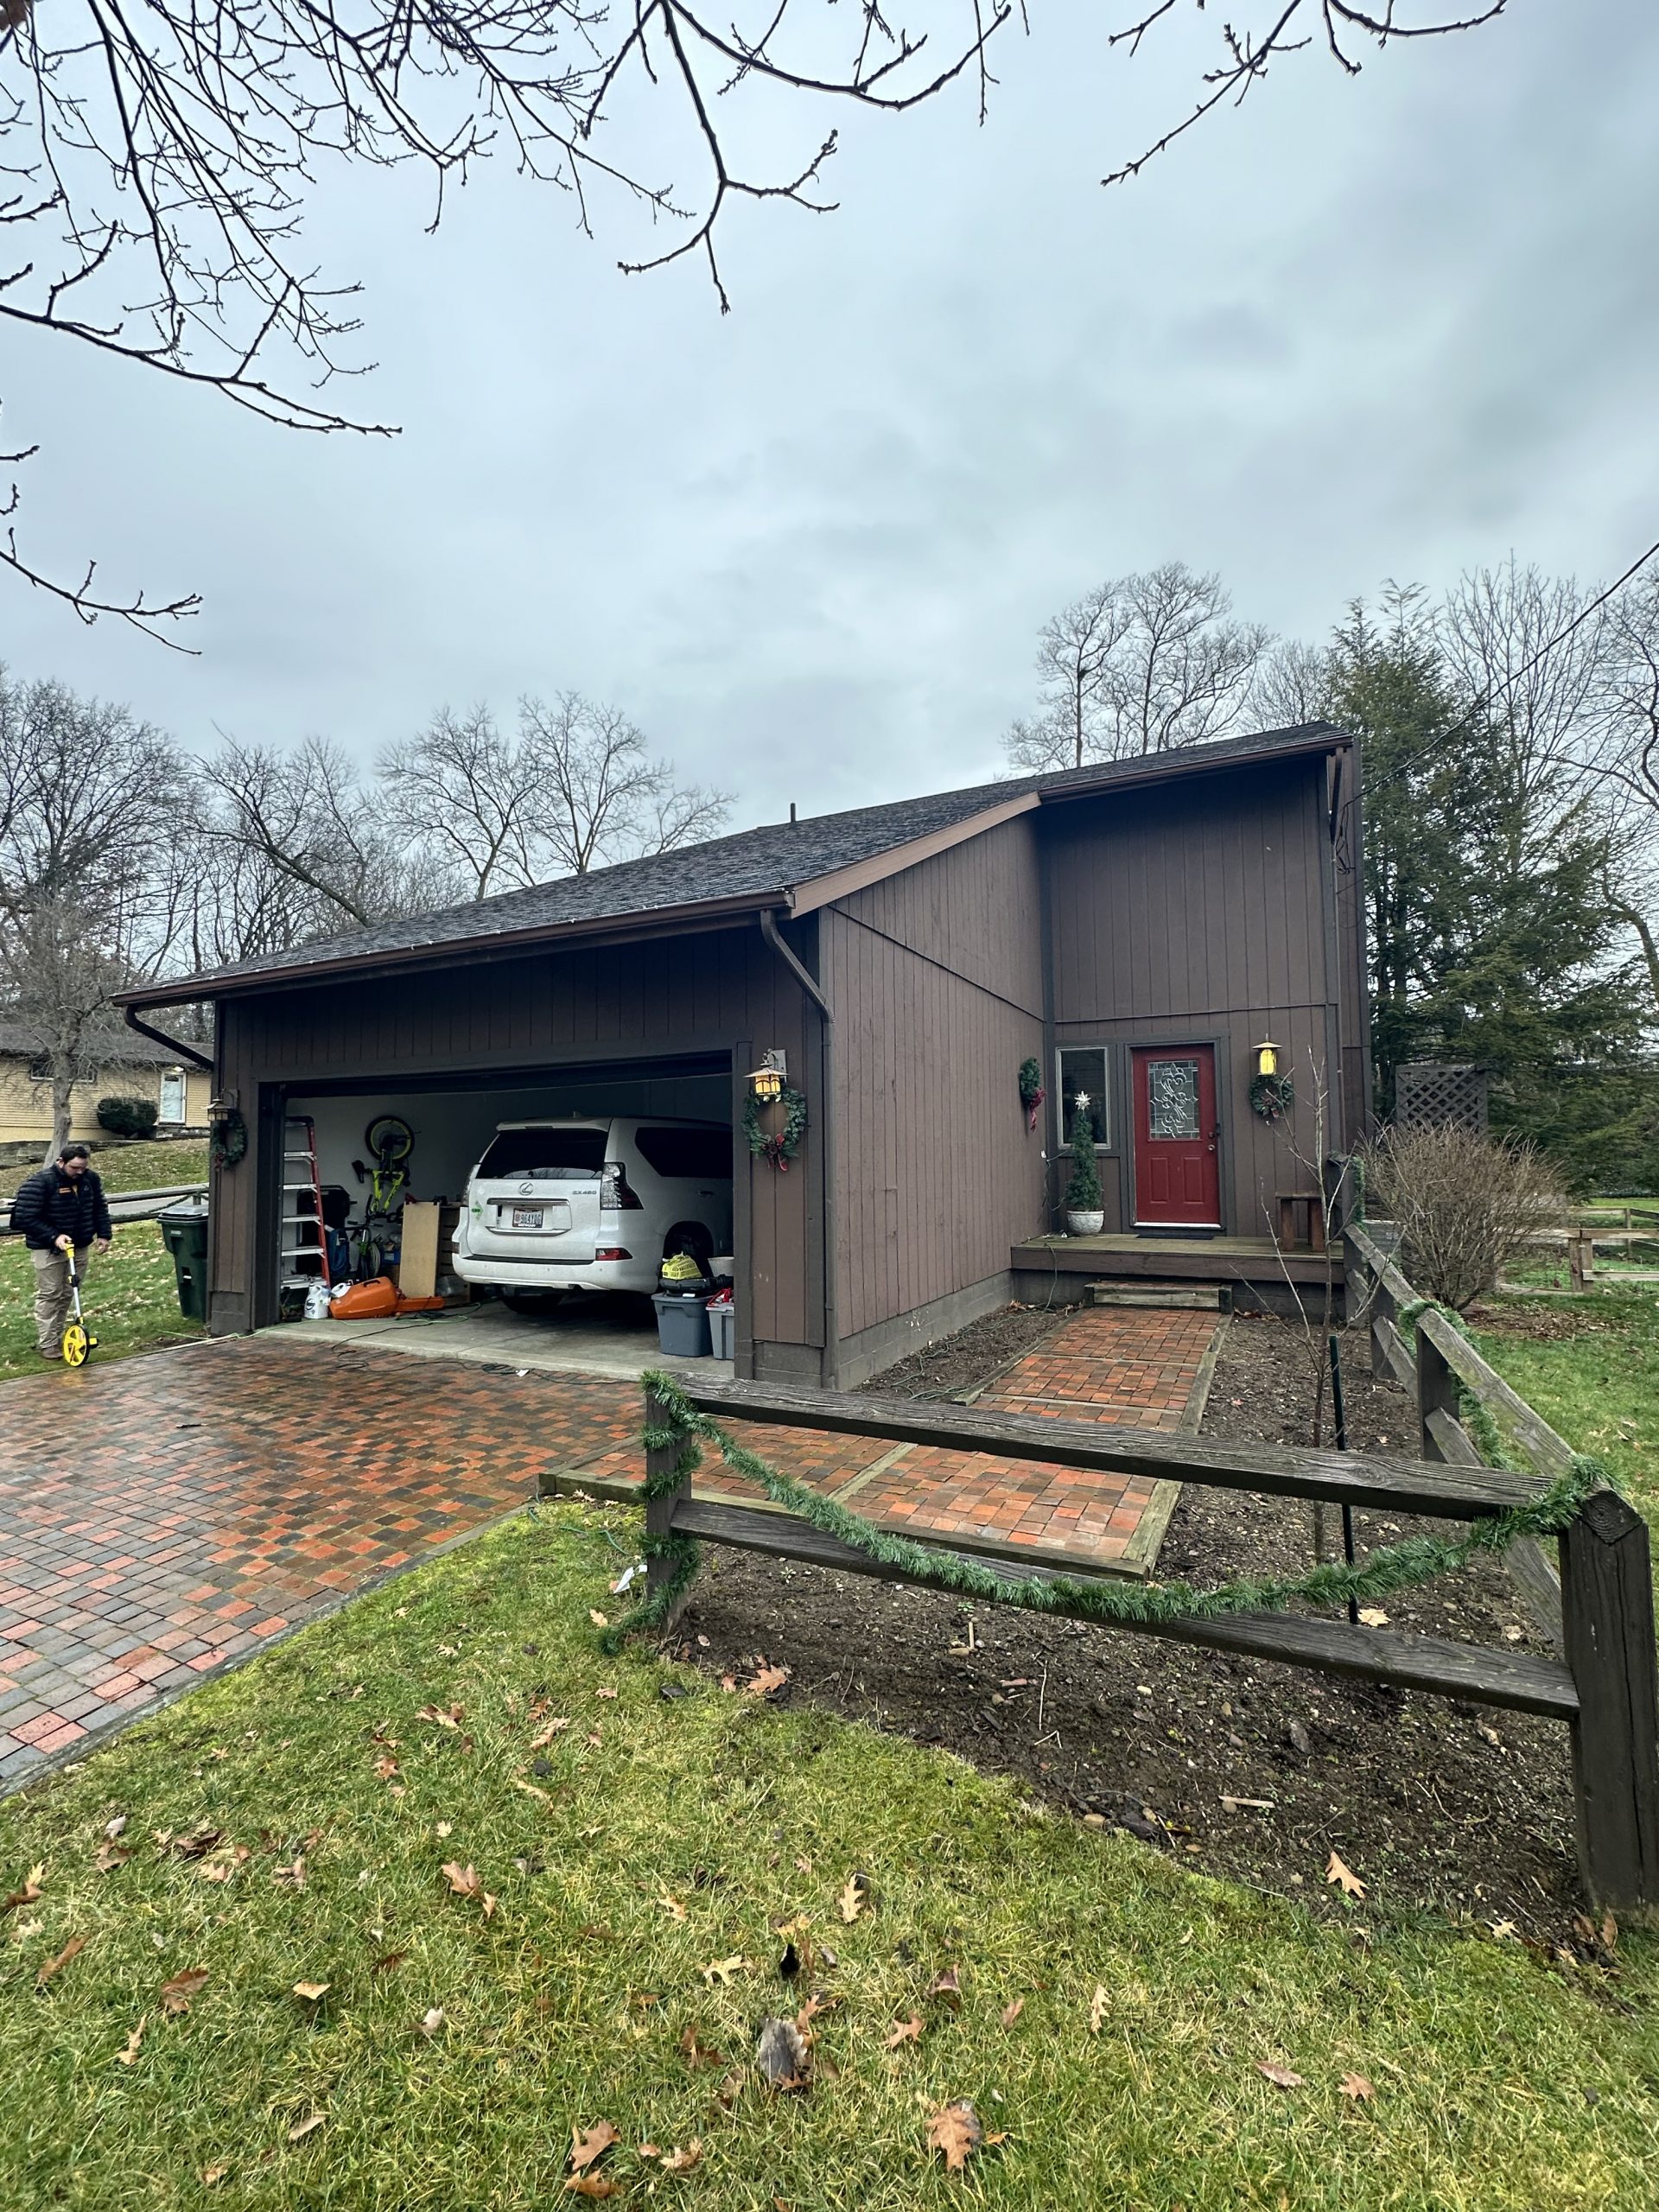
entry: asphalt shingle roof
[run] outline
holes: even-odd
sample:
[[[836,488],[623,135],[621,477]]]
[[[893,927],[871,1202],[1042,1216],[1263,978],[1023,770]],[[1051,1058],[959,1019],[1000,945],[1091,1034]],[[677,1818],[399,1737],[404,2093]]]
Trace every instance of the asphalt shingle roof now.
[[[379,954],[407,953],[484,938],[594,923],[710,901],[766,900],[820,877],[957,824],[1006,800],[1035,791],[1046,801],[1147,776],[1149,761],[1141,756],[1076,770],[1009,778],[981,785],[755,829],[436,912],[396,919],[273,955],[167,982],[167,995],[178,997],[188,984],[208,996],[215,985]],[[1316,722],[1209,743],[1156,757],[1172,771],[1304,748],[1325,736],[1340,742],[1343,735],[1328,723]]]

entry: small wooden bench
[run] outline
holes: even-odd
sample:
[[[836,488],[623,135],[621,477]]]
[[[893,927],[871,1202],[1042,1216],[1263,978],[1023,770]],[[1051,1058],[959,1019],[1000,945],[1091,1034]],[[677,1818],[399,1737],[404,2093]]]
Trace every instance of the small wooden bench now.
[[[1320,1254],[1326,1249],[1323,1201],[1316,1192],[1276,1192],[1280,1245],[1287,1249],[1306,1248]]]

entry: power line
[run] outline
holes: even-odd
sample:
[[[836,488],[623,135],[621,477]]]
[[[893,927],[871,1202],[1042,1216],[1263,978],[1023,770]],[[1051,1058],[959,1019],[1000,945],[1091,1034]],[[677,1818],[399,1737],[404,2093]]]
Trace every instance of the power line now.
[[[1657,540],[1539,648],[1498,688],[1503,694],[1510,695],[1521,681],[1571,636],[1659,554]],[[1431,759],[1446,746],[1470,732],[1491,703],[1491,695],[1483,693],[1461,720],[1364,789],[1362,797],[1372,796],[1388,789]]]

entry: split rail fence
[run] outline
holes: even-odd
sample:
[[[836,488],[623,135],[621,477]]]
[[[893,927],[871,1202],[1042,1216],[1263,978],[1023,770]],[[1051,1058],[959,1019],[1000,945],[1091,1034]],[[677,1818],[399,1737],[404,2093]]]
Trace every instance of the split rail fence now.
[[[1570,1735],[1581,1872],[1591,1898],[1614,1910],[1659,1904],[1659,1688],[1656,1688],[1653,1603],[1646,1527],[1615,1491],[1595,1492],[1560,1541],[1561,1575],[1552,1593],[1561,1623],[1563,1656],[1555,1657],[1357,1625],[1341,1618],[1267,1611],[1122,1624],[1134,1631],[1542,1716],[1565,1724]],[[1350,1506],[1365,1511],[1468,1522],[1534,1500],[1543,1485],[1532,1477],[1485,1465],[1455,1416],[1455,1385],[1478,1357],[1438,1314],[1422,1316],[1414,1361],[1391,1317],[1413,1294],[1379,1247],[1351,1229],[1348,1262],[1382,1283],[1372,1320],[1382,1358],[1399,1379],[1424,1377],[1424,1459],[1248,1445],[963,1407],[677,1376],[690,1406],[708,1416],[1065,1465],[1083,1470]],[[694,1538],[787,1558],[831,1570],[947,1589],[947,1576],[893,1568],[786,1511],[693,1495],[690,1476],[676,1477],[677,1445],[647,1447],[647,1534]],[[1539,1471],[1553,1474],[1573,1457],[1562,1442],[1481,1363],[1480,1387],[1497,1382],[1512,1427],[1536,1447]],[[1014,1580],[1067,1580],[1089,1572],[1087,1562],[1034,1563],[1027,1549],[1012,1546],[978,1561]],[[646,1428],[661,1435],[670,1427],[669,1409],[647,1395]],[[652,1559],[652,1586],[671,1582],[671,1563]]]

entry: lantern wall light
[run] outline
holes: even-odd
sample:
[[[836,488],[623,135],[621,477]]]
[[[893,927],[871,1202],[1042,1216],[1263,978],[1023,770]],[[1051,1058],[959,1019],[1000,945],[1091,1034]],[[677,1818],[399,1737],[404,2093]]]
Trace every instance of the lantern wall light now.
[[[1276,1046],[1271,1039],[1265,1039],[1256,1049],[1256,1071],[1258,1075],[1270,1077],[1278,1071],[1278,1053]]]

